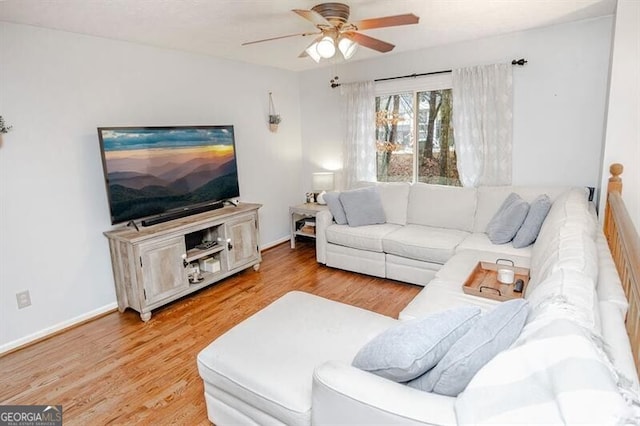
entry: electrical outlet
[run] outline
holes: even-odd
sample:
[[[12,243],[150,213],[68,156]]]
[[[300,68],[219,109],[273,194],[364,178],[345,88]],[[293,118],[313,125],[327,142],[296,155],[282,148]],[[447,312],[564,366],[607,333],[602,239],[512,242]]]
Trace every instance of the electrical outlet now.
[[[17,305],[18,303],[18,308],[21,309],[25,308],[31,305],[31,303],[30,294],[28,290],[27,290],[17,293],[16,292]]]

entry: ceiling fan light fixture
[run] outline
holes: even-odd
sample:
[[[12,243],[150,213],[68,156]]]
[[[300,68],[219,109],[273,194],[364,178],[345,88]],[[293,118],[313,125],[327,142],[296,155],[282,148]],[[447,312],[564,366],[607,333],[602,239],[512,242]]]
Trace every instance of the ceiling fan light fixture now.
[[[309,57],[311,57],[316,63],[320,63],[321,57],[318,52],[317,47],[318,44],[319,43],[315,42],[305,49],[305,51]]]
[[[346,60],[350,59],[355,53],[357,51],[358,45],[357,43],[347,37],[342,36],[338,43],[338,47],[344,58]]]
[[[316,45],[316,50],[318,55],[323,58],[328,59],[334,56],[336,50],[335,43],[332,37],[328,36],[324,36]]]
[[[379,28],[392,27],[415,24],[419,23],[419,17],[411,13],[367,19],[349,23],[350,13],[350,7],[346,4],[334,2],[319,3],[309,10],[301,9],[291,9],[294,13],[314,25],[315,31],[284,35],[242,43],[242,46],[300,36],[314,36],[313,43],[297,56],[301,58],[310,57],[318,64],[324,59],[333,58],[336,54],[336,49],[340,51],[345,60],[352,58],[360,46],[382,53],[390,52],[395,46],[389,43],[364,34],[360,31]]]

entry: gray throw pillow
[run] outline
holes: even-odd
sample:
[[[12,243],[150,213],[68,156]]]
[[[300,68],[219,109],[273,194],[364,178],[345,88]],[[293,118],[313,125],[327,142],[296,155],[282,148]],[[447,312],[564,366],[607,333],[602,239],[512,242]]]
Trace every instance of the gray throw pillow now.
[[[339,198],[340,194],[339,192],[329,192],[324,194],[324,199],[329,209],[333,216],[334,220],[337,224],[343,225],[348,223],[346,215],[343,207],[341,202]]]
[[[488,224],[486,233],[493,244],[504,244],[510,242],[514,237],[526,218],[529,208],[529,204],[525,201],[516,193],[511,193],[504,202]]]
[[[476,373],[497,354],[506,349],[515,341],[520,334],[528,314],[528,302],[524,299],[514,299],[500,304],[491,311],[481,316],[466,334],[457,341],[432,370],[414,380],[408,382],[408,386],[430,392],[451,396],[456,396],[463,391]]]
[[[466,306],[440,312],[418,319],[404,322],[385,331],[366,344],[358,353],[352,362],[353,366],[397,382],[404,382],[416,378],[435,366],[457,340],[467,332],[480,316],[480,309],[476,307]]]
[[[348,223],[351,227],[385,223],[386,217],[382,205],[380,195],[375,187],[366,187],[364,188],[341,192],[339,197],[345,212]]]
[[[531,204],[527,215],[522,225],[513,239],[512,245],[516,248],[522,248],[530,245],[536,240],[545,219],[551,207],[552,203],[549,197],[545,194],[544,194],[537,197]]]

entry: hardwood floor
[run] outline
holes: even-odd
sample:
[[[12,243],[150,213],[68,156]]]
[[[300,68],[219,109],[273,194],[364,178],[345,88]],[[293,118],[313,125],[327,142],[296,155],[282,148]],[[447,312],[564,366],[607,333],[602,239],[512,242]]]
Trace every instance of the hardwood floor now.
[[[250,269],[155,311],[149,323],[142,323],[137,312],[112,313],[0,358],[1,383],[0,390],[0,404],[62,404],[64,425],[137,424],[178,424],[189,425],[208,424],[203,394],[203,385],[197,371],[196,356],[208,344],[233,326],[291,290],[300,290],[396,317],[399,312],[419,291],[420,287],[329,268],[316,263],[314,241],[298,241],[296,250],[290,250],[288,242],[265,251],[259,272]]]

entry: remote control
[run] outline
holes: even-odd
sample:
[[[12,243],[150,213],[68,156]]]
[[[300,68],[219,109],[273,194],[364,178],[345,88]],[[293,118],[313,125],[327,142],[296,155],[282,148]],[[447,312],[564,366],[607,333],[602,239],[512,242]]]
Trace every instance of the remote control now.
[[[520,293],[523,291],[524,283],[522,279],[517,279],[519,280],[516,280],[513,291],[519,293]]]

